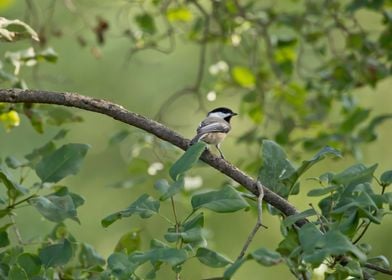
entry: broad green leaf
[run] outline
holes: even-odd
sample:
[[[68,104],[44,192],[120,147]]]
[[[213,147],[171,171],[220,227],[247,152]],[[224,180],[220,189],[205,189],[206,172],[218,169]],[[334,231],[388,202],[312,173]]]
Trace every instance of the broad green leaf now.
[[[233,262],[226,257],[214,251],[207,248],[198,248],[197,253],[196,251],[196,256],[200,262],[208,266],[216,268],[220,267],[224,267]]]
[[[41,161],[43,157],[47,157],[48,156],[56,150],[56,147],[53,141],[50,141],[41,147],[33,150],[33,151],[25,156],[25,157],[29,162],[29,166],[33,168]]]
[[[135,251],[140,249],[141,245],[141,240],[140,229],[137,229],[123,234],[117,243],[114,250],[116,252],[125,252],[126,254],[130,254]]]
[[[231,73],[234,81],[240,86],[246,88],[250,88],[250,89],[254,88],[256,83],[256,79],[254,75],[250,69],[246,67],[242,66],[236,66],[232,68]]]
[[[90,245],[86,243],[82,243],[79,255],[79,260],[81,264],[84,268],[87,268],[97,266],[101,266],[105,264],[105,261],[103,257],[99,255],[97,251]]]
[[[199,213],[198,215],[181,225],[177,231],[175,227],[169,229],[165,235],[165,239],[169,242],[176,242],[180,240],[185,243],[189,244],[193,247],[205,245],[206,244],[205,233],[203,229],[204,221],[204,213]]]
[[[357,126],[363,122],[367,119],[370,113],[370,110],[357,107],[354,111],[350,113],[340,127],[340,130],[344,132],[349,132],[354,130],[356,126]]]
[[[380,177],[380,181],[383,186],[390,186],[388,185],[392,184],[392,170],[387,170],[389,171],[385,171]]]
[[[317,163],[322,160],[328,155],[332,155],[336,157],[342,157],[341,153],[337,150],[328,146],[326,146],[317,153],[312,159],[303,161],[300,167],[296,169],[296,170],[291,176],[286,179],[289,185],[292,186],[298,179],[298,178],[310,168]]]
[[[40,249],[39,253],[39,257],[42,263],[45,267],[52,267],[61,266],[66,264],[71,260],[73,253],[72,245],[68,239],[64,239],[62,242],[54,244],[49,245]]]
[[[336,230],[331,230],[323,234],[319,231],[315,225],[308,223],[302,227],[299,231],[299,237],[304,253],[303,257],[304,261],[310,263],[314,267],[318,266],[329,256],[343,255],[349,253],[353,255],[362,262],[366,259],[366,255],[363,253],[354,245],[351,242],[347,237],[340,232]]]
[[[201,208],[206,208],[211,210],[215,212],[221,213],[234,212],[244,208],[249,207],[249,205],[244,199],[233,187],[229,186],[224,186],[223,188],[217,191],[212,191],[200,194],[194,195],[191,200],[191,203],[194,210]]]
[[[120,143],[124,140],[130,135],[130,131],[128,130],[122,130],[118,132],[114,134],[114,135],[110,137],[109,142],[110,145],[115,145]]]
[[[376,164],[373,165],[369,167],[367,167],[362,164],[357,164],[348,168],[340,173],[333,176],[333,180],[332,181],[337,184],[347,185],[352,184],[356,184],[369,182],[372,180],[374,171],[375,171],[378,165]]]
[[[151,14],[146,13],[142,13],[144,14],[137,15],[135,18],[135,20],[138,26],[143,32],[151,35],[155,34],[157,30],[154,19]]]
[[[278,252],[269,250],[265,248],[261,248],[249,254],[251,257],[260,264],[264,266],[272,266],[281,263],[283,260],[281,256]]]
[[[2,182],[4,184],[7,189],[7,194],[9,198],[14,199],[20,196],[28,193],[28,189],[25,188],[19,184],[14,181],[9,174],[5,170],[0,168],[0,182]]]
[[[243,264],[245,262],[249,259],[246,258],[242,258],[235,261],[235,262],[224,271],[223,279],[231,279],[235,273]]]
[[[183,190],[184,186],[184,179],[181,177],[177,179],[177,181],[172,182],[167,190],[160,198],[161,201],[163,201],[173,196]]]
[[[264,140],[262,147],[262,166],[258,177],[262,184],[283,197],[288,197],[289,194],[294,192],[290,189],[290,185],[285,180],[294,174],[295,170],[294,168],[288,159],[286,154],[282,148],[276,143],[272,141],[268,140]]]
[[[53,222],[57,222],[58,223],[63,221],[68,218],[69,218],[78,222],[76,207],[72,198],[71,195],[57,196],[59,195],[50,195],[46,196],[40,196],[29,199],[29,203],[32,205],[47,219]]]
[[[112,271],[113,275],[119,278],[120,279],[130,279],[130,276],[139,265],[139,263],[130,261],[126,254],[117,252],[110,255],[107,262],[108,264],[108,268]]]
[[[363,128],[359,131],[358,136],[362,141],[369,142],[376,140],[377,138],[376,128],[380,125],[385,121],[392,118],[392,114],[383,114],[373,118],[366,127]]]
[[[28,280],[29,278],[27,274],[23,269],[22,267],[17,264],[13,264],[8,274],[8,278],[6,279],[13,280]]]
[[[66,144],[61,147],[48,155],[45,155],[37,165],[35,169],[37,174],[43,182],[48,182],[55,183],[59,181],[65,177],[69,175],[77,173],[81,167],[82,162],[89,148],[89,145],[83,144]]]
[[[192,20],[193,16],[191,12],[186,6],[182,6],[182,7],[171,8],[167,10],[166,16],[169,21],[172,22],[188,22]]]
[[[317,214],[315,210],[313,209],[309,209],[300,213],[289,216],[283,220],[283,226],[288,227],[292,225],[299,220],[304,219],[310,216],[313,216]]]
[[[197,162],[204,151],[206,147],[206,145],[204,142],[200,141],[189,147],[181,157],[175,162],[171,168],[170,167],[169,173],[171,177],[176,182],[180,175],[191,169],[193,165]]]
[[[19,255],[17,259],[17,263],[21,266],[29,277],[36,275],[40,272],[42,263],[39,257],[30,253],[24,253],[20,255]]]
[[[147,194],[144,194],[141,196],[127,208],[121,211],[112,214],[103,219],[101,223],[103,227],[107,227],[116,221],[120,219],[125,217],[129,217],[134,214],[138,214],[141,218],[145,219],[150,217],[155,214],[159,212],[160,203]]]
[[[13,224],[11,223],[10,223],[3,225],[0,229],[0,248],[8,246],[10,243],[10,242],[7,231],[8,227],[12,226]]]
[[[20,161],[15,157],[11,156],[7,156],[5,159],[5,162],[9,168],[15,169],[26,165],[28,164],[26,162],[22,162]]]
[[[185,250],[184,249],[166,248],[156,248],[158,249],[153,249],[145,253],[145,257],[147,261],[148,260],[152,262],[163,262],[167,263],[172,266],[174,266],[178,265],[182,263],[186,260],[188,256]]]
[[[307,195],[311,197],[324,196],[322,195],[329,194],[334,191],[338,189],[338,186],[334,185],[333,186],[329,186],[324,188],[313,189],[308,192]]]

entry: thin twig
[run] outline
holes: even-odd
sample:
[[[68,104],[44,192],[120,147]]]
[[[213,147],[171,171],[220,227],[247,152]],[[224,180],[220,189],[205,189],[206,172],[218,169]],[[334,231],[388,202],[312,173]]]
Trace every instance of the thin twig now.
[[[392,270],[387,269],[370,263],[365,263],[364,266],[365,267],[369,269],[377,271],[383,273],[383,274],[392,275]]]
[[[262,221],[262,203],[264,195],[263,187],[262,187],[261,183],[257,181],[256,183],[258,191],[258,199],[257,208],[258,212],[257,221],[254,227],[248,237],[238,257],[237,256],[237,260],[239,260],[244,257],[245,254],[247,250],[255,235],[261,226],[263,226]]]

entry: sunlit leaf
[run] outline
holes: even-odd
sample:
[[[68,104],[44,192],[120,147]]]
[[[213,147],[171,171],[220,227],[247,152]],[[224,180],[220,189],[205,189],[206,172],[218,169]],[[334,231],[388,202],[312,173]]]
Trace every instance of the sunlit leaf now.
[[[182,6],[182,7],[171,8],[167,10],[166,16],[170,22],[188,22],[192,20],[193,16],[191,12],[186,6]]]
[[[137,229],[123,234],[117,243],[114,250],[116,252],[124,252],[127,254],[129,254],[135,251],[140,249],[141,243],[141,238],[140,229]]]
[[[242,87],[247,88],[252,88],[254,87],[256,83],[256,79],[254,75],[250,69],[246,67],[242,66],[234,66],[231,70],[231,72],[233,79],[236,83]]]

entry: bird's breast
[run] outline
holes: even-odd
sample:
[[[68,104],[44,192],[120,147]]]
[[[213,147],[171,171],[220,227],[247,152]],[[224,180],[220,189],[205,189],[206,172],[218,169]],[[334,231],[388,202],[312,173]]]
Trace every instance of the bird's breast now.
[[[217,144],[221,143],[224,139],[226,137],[227,133],[215,132],[210,132],[212,133],[207,133],[200,139],[203,141],[209,144],[217,145]]]

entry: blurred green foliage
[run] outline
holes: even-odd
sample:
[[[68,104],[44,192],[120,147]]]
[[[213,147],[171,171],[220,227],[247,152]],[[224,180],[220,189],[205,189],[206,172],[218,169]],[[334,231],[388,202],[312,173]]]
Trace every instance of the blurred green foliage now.
[[[238,167],[258,177],[262,183],[286,199],[304,192],[304,173],[330,155],[368,161],[362,154],[368,144],[377,140],[379,127],[392,117],[388,101],[386,112],[361,101],[360,90],[374,91],[391,75],[392,23],[391,2],[386,0],[368,1],[357,0],[345,1],[282,1],[278,3],[258,1],[181,1],[157,0],[101,2],[97,1],[48,0],[38,3],[27,1],[0,1],[0,7],[6,14],[0,18],[0,41],[5,42],[0,47],[0,82],[2,87],[31,88],[84,91],[105,98],[115,97],[139,112],[153,114],[157,120],[181,126],[185,116],[192,116],[190,109],[206,111],[208,102],[228,103],[240,109],[243,125],[238,131],[235,152]],[[222,179],[208,179],[197,160],[205,145],[196,145],[175,162],[178,154],[169,144],[161,142],[144,133],[121,129],[111,137],[101,135],[99,119],[93,123],[97,136],[111,147],[119,147],[126,161],[127,179],[116,172],[109,184],[120,189],[146,187],[138,197],[134,193],[131,204],[126,194],[126,209],[103,196],[103,206],[110,205],[115,214],[97,217],[99,204],[84,219],[99,221],[106,227],[121,219],[138,215],[156,225],[153,230],[126,225],[105,258],[93,246],[72,235],[69,220],[84,223],[78,214],[88,201],[74,188],[63,186],[64,178],[79,172],[89,147],[85,144],[68,143],[60,146],[59,142],[67,142],[67,129],[78,131],[76,124],[86,118],[66,109],[36,104],[0,104],[0,121],[7,132],[16,133],[15,128],[28,122],[35,131],[45,137],[46,143],[24,145],[30,151],[25,155],[16,147],[18,156],[1,149],[0,185],[4,190],[0,197],[2,225],[0,229],[0,277],[6,279],[180,279],[197,279],[209,275],[248,279],[255,274],[241,274],[242,268],[252,260],[258,265],[270,267],[283,263],[296,279],[371,279],[376,271],[371,265],[390,270],[386,251],[375,254],[365,240],[370,225],[388,223],[386,216],[392,208],[392,196],[387,187],[392,183],[391,172],[375,165],[358,163],[315,171],[307,196],[317,203],[297,215],[286,217],[269,205],[264,206],[268,213],[280,217],[280,240],[275,247],[265,241],[244,256],[234,260],[244,240],[235,234],[250,231],[236,226],[234,221],[244,223],[244,211],[237,219],[234,212],[255,209],[255,198],[226,180],[218,190],[206,189],[206,182],[216,183]],[[41,232],[32,241],[22,238],[15,213],[25,214],[22,207],[35,208],[42,217],[56,225],[49,234]],[[221,235],[212,236],[208,212],[229,213],[229,223]],[[176,58],[177,69],[156,67],[156,60],[170,65],[170,57]],[[310,221],[299,229],[294,222],[304,218]],[[212,249],[221,239],[233,246],[225,245]],[[297,168],[289,159],[304,161]],[[123,165],[122,159],[116,158],[116,169]],[[193,270],[192,257],[200,261]],[[29,221],[29,227],[39,227],[37,222]],[[109,161],[104,155],[101,159],[105,167]],[[94,168],[92,177],[101,178]],[[62,128],[56,135],[53,126]],[[167,278],[167,267],[173,271]],[[113,71],[121,64],[121,70]]]

